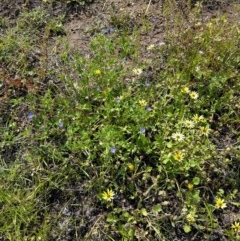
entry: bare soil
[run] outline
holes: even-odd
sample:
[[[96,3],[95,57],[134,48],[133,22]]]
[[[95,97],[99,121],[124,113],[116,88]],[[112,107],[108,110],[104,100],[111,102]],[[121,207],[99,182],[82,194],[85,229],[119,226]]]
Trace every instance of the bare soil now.
[[[125,1],[121,0],[104,0],[106,1],[96,0],[94,3],[84,9],[84,11],[76,12],[66,19],[65,28],[70,46],[78,49],[84,53],[88,53],[89,43],[96,33],[111,34],[116,28],[121,28],[121,26],[116,26],[118,21],[118,25],[124,24],[128,25],[127,28],[141,28],[144,22],[150,24],[148,31],[142,31],[139,38],[139,42],[144,49],[151,44],[157,45],[165,41],[165,37],[166,19],[164,18],[163,13],[164,9],[162,4],[165,0],[155,0],[151,1],[145,0],[129,0]],[[231,14],[231,10],[230,3],[234,1],[213,0],[209,0],[204,3],[202,15],[203,20],[207,20],[215,16],[216,12],[220,11],[223,13]],[[180,12],[182,16],[186,18],[186,22],[188,22],[186,10],[186,6],[179,1],[179,4],[175,5],[176,12]],[[172,13],[174,18],[175,13]],[[71,13],[74,13],[72,9]],[[237,16],[233,16],[234,19]],[[142,57],[144,58],[144,53]]]

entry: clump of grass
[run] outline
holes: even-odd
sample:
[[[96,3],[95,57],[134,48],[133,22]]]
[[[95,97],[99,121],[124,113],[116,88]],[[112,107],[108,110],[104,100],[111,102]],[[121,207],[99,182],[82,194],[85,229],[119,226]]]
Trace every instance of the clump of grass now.
[[[239,26],[230,24],[228,18],[218,17],[206,23],[196,21],[195,26],[197,30],[186,25],[184,31],[169,31],[165,44],[145,49],[153,55],[151,66],[139,59],[140,47],[136,42],[138,31],[121,31],[109,36],[101,34],[96,35],[90,44],[91,50],[91,58],[82,55],[77,51],[62,50],[58,60],[58,67],[52,74],[60,81],[38,94],[29,92],[21,98],[9,98],[7,102],[11,110],[9,116],[0,123],[3,133],[1,137],[1,173],[4,181],[0,185],[1,220],[1,239],[6,240],[50,240],[54,239],[99,240],[172,240],[179,236],[193,240],[209,240],[212,234],[232,240],[239,240],[239,217],[237,213],[239,205],[239,157],[238,140],[239,124],[235,120],[239,112],[238,104]],[[25,25],[26,19],[34,17],[34,22],[39,28],[50,29],[40,24],[38,18],[43,19],[39,14],[30,13],[19,20],[18,32],[33,25]],[[2,59],[2,63],[12,66],[14,62],[13,55],[15,48],[8,48],[7,41],[2,46],[9,52],[8,59]],[[162,62],[164,69],[158,70],[158,60],[164,55]],[[223,223],[224,217],[230,213],[234,219]],[[37,39],[30,39],[27,49],[31,52],[30,43],[36,43]],[[7,150],[14,152],[9,161]],[[24,75],[27,70],[20,64]],[[50,76],[46,66],[46,76]],[[149,78],[149,70],[154,78]],[[122,20],[121,30],[125,24]]]
[[[16,25],[8,28],[5,32],[0,38],[1,52],[0,51],[1,56],[0,61],[1,66],[4,66],[5,71],[11,75],[17,75],[23,77],[27,75],[34,75],[34,72],[38,72],[39,62],[46,58],[45,53],[48,51],[46,46],[48,39],[52,36],[63,32],[62,17],[53,18],[43,9],[39,7],[29,12],[22,12],[19,16],[16,22]]]

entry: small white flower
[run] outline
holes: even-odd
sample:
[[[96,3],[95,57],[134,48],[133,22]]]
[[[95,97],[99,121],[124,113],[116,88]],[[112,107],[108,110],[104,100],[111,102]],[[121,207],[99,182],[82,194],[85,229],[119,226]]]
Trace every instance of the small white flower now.
[[[187,128],[194,128],[194,122],[191,120],[185,120],[184,122],[184,126]]]
[[[197,99],[199,96],[199,94],[195,91],[191,91],[189,94],[192,99]]]
[[[185,137],[182,133],[178,132],[172,134],[172,138],[176,141],[179,141],[180,142],[184,140],[185,138]]]
[[[200,71],[200,67],[198,66],[195,68],[196,72],[199,72]]]
[[[165,42],[161,42],[160,41],[159,46],[164,46],[166,43]]]

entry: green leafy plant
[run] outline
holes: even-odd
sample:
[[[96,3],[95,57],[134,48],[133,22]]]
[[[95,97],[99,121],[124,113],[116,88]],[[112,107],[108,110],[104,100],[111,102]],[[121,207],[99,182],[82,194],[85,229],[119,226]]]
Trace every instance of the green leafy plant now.
[[[201,21],[201,4],[188,13],[187,23],[184,16],[179,15],[176,22],[169,22],[169,10],[176,5],[167,0],[164,10],[166,33],[164,42],[151,44],[147,47],[139,41],[141,32],[147,34],[152,24],[146,17],[137,27],[132,26],[128,15],[118,18],[112,14],[110,21],[116,31],[108,35],[100,31],[94,32],[89,47],[88,54],[79,53],[79,49],[71,49],[65,42],[65,37],[55,38],[63,29],[63,17],[51,18],[47,11],[40,8],[21,13],[12,29],[6,29],[0,39],[1,64],[5,68],[0,72],[3,85],[0,123],[0,151],[1,159],[0,172],[3,180],[0,185],[1,235],[2,240],[123,240],[173,240],[180,237],[191,240],[211,240],[215,234],[233,241],[239,239],[239,146],[239,107],[238,103],[239,87],[239,24],[224,16],[217,16],[209,20]],[[34,66],[30,66],[28,57],[39,47],[41,55]],[[53,37],[56,42],[52,51],[48,45]],[[67,1],[67,3],[87,3],[86,1]],[[18,83],[11,73],[20,75]],[[226,215],[234,218],[226,221]],[[181,20],[181,30],[177,20]],[[35,81],[29,82],[28,77]],[[20,54],[15,57],[20,48]]]

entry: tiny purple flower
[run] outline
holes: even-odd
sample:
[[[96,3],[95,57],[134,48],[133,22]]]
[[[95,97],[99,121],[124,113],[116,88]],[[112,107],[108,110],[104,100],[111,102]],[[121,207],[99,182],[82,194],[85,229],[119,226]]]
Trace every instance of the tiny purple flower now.
[[[150,82],[146,81],[145,84],[145,86],[149,87],[150,86]]]
[[[152,111],[152,108],[149,106],[147,106],[146,109],[148,111]]]
[[[31,112],[29,112],[27,116],[29,120],[32,120],[34,116],[35,115]]]
[[[63,127],[63,122],[61,120],[58,125],[60,129],[61,128]]]
[[[110,148],[110,152],[114,154],[116,151],[116,147],[114,146]]]
[[[102,34],[107,34],[108,33],[108,29],[107,28],[103,28],[101,31]]]
[[[86,55],[87,53],[85,50],[81,50],[79,51],[81,55]]]
[[[115,29],[114,27],[110,27],[109,30],[110,33],[112,33],[116,30]]]
[[[117,103],[120,103],[121,99],[120,97],[117,97],[116,100]]]
[[[98,86],[97,85],[96,89],[99,93],[101,90],[102,89]]]
[[[156,17],[152,17],[151,20],[153,22],[154,22],[158,19]]]
[[[141,127],[140,129],[140,133],[145,134],[146,130],[146,128],[145,127]]]

